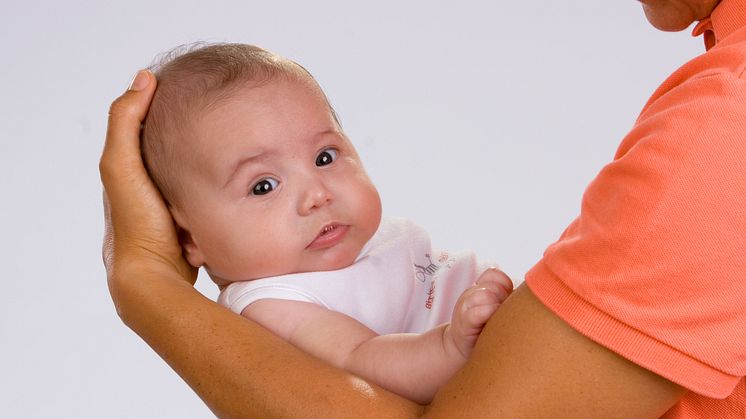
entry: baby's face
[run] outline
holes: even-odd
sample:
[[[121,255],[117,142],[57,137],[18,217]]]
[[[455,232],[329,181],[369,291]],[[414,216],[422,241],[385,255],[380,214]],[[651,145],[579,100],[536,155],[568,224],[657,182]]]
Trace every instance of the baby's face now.
[[[186,169],[182,180],[187,191],[182,207],[172,209],[175,219],[191,236],[184,246],[189,262],[196,266],[204,265],[219,286],[232,282],[290,273],[339,269],[350,265],[377,229],[381,215],[380,197],[368,177],[354,148],[335,122],[322,93],[310,82],[280,79],[260,86],[243,89],[196,121],[194,153],[198,162],[195,168]]]

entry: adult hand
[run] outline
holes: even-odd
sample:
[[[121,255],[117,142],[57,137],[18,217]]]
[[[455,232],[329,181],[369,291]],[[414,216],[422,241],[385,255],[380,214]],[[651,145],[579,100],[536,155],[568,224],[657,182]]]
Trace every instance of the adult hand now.
[[[103,254],[112,299],[122,320],[160,355],[192,388],[218,417],[349,417],[349,412],[367,411],[371,404],[382,403],[375,411],[378,417],[395,417],[394,412],[420,411],[418,406],[367,383],[301,352],[262,327],[228,310],[205,297],[193,287],[197,272],[183,257],[173,220],[160,194],[146,172],[140,153],[140,128],[156,87],[155,77],[150,72],[140,72],[127,91],[113,102],[110,109],[106,141],[100,163],[100,173],[104,189],[105,231]],[[322,385],[309,387],[309,376]],[[338,395],[326,386],[347,390]]]
[[[304,353],[252,321],[235,314],[204,297],[192,287],[197,272],[183,258],[172,219],[158,191],[148,177],[139,153],[139,130],[155,88],[155,78],[148,72],[139,74],[128,91],[112,104],[106,142],[100,165],[105,194],[106,232],[103,251],[112,297],[124,322],[149,344],[197,393],[218,417],[268,417],[339,418],[352,416],[384,418],[443,417],[659,417],[681,397],[683,389],[586,338],[546,308],[525,285],[513,292],[487,324],[465,366],[438,393],[430,407],[419,406]]]
[[[135,291],[144,277],[181,281],[193,285],[196,279],[197,270],[189,265],[182,255],[174,222],[159,192],[149,177],[143,163],[140,152],[140,129],[156,87],[156,78],[148,71],[140,71],[135,78],[127,91],[113,102],[110,108],[106,140],[99,167],[104,193],[105,232],[103,246],[103,258],[107,273],[110,292],[120,315],[126,321],[125,315],[120,304],[128,291]]]

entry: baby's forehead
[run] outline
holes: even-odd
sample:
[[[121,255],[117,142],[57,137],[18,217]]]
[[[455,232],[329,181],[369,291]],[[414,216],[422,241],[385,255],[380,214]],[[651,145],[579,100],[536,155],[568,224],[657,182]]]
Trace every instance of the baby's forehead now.
[[[299,145],[304,138],[310,140],[324,132],[336,132],[341,135],[341,130],[334,114],[323,93],[313,80],[280,80],[267,81],[259,84],[249,82],[219,96],[202,109],[197,110],[190,120],[192,137],[191,145],[196,153],[211,153],[216,150],[223,151],[222,155],[226,155],[224,148],[238,152],[246,152],[252,148],[263,149],[283,149]]]
[[[218,93],[195,112],[192,120],[194,125],[199,127],[198,131],[205,130],[209,132],[228,127],[235,129],[248,126],[261,127],[267,124],[277,123],[277,119],[300,119],[308,125],[307,129],[314,130],[316,125],[327,125],[331,120],[337,125],[335,116],[323,92],[313,79],[298,78],[286,79],[282,78],[257,83],[250,81],[225,91]]]

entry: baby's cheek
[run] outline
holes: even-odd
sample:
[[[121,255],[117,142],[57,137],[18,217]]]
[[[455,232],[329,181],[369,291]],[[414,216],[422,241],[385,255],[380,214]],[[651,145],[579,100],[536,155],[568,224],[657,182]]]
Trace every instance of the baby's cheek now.
[[[377,230],[378,224],[380,223],[381,213],[381,200],[377,190],[372,182],[368,181],[362,199],[363,203],[362,208],[363,214],[367,215],[368,223],[373,230],[373,231]]]

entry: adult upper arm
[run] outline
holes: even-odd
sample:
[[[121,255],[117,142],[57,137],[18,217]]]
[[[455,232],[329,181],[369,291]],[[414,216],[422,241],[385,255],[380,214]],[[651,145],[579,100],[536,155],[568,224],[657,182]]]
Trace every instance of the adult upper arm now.
[[[659,417],[675,404],[685,390],[673,383],[636,365],[578,333],[549,310],[524,285],[519,287],[495,314],[483,331],[471,357],[465,366],[436,396],[426,415],[430,417],[496,417],[517,418],[521,417],[624,418]]]

